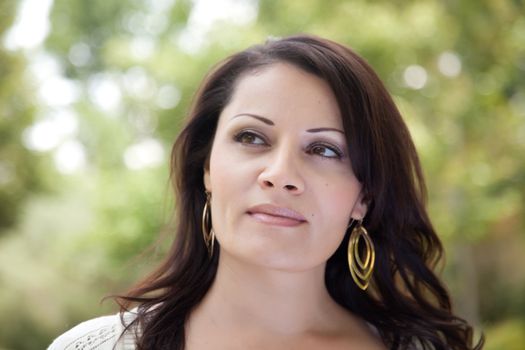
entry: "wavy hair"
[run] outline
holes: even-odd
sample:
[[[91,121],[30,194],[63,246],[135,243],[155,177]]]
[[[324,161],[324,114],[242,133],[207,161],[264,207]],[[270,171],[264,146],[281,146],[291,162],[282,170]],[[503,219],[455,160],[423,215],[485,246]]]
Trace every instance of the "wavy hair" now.
[[[158,269],[117,300],[123,312],[138,303],[136,323],[141,330],[137,340],[137,349],[185,349],[184,326],[190,314],[207,293],[215,278],[220,251],[216,248],[210,260],[202,237],[201,220],[205,199],[203,172],[209,157],[220,113],[229,102],[237,82],[242,76],[277,62],[285,62],[317,76],[327,82],[335,95],[341,114],[352,167],[363,188],[368,209],[364,224],[375,244],[377,257],[371,286],[367,292],[361,291],[354,283],[348,270],[346,251],[348,233],[326,264],[325,283],[332,298],[343,307],[376,327],[385,345],[391,349],[414,347],[422,349],[482,349],[483,339],[473,346],[473,331],[467,322],[453,314],[449,295],[444,285],[433,271],[443,254],[443,248],[426,212],[426,191],[420,163],[410,134],[390,95],[372,68],[352,50],[335,42],[309,35],[296,35],[254,46],[231,56],[218,65],[207,75],[196,95],[185,126],[173,146],[171,160],[171,176],[177,203],[175,217],[177,224],[174,241],[168,255]]]

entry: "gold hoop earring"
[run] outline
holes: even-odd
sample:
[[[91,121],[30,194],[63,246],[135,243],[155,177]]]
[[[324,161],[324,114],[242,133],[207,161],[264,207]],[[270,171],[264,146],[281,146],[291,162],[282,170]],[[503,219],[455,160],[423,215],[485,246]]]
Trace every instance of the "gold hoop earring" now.
[[[206,191],[206,202],[203,209],[202,220],[202,232],[205,244],[207,248],[210,259],[213,254],[214,243],[215,239],[215,233],[212,227],[211,216],[211,204],[210,206],[211,198],[211,193]]]
[[[371,279],[375,261],[375,251],[373,243],[366,229],[362,226],[362,222],[360,220],[354,229],[353,229],[349,239],[348,248],[348,264],[351,275],[354,281],[361,290],[366,290]],[[359,246],[362,239],[364,242],[364,259],[363,261]]]

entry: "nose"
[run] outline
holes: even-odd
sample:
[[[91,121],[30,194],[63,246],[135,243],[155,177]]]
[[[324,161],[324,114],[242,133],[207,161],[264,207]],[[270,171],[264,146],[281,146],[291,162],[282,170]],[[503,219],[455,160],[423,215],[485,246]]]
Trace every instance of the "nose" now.
[[[299,160],[295,159],[289,150],[282,150],[275,153],[275,157],[268,157],[268,163],[258,177],[258,182],[262,189],[282,189],[288,193],[297,195],[303,193],[305,188],[305,183],[302,176],[299,165],[297,164]]]

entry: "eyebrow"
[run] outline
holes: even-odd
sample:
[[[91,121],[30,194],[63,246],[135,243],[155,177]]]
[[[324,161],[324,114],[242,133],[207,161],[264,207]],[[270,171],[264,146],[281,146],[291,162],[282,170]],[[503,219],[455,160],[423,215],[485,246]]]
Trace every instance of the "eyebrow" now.
[[[327,131],[333,131],[338,132],[344,134],[345,134],[344,131],[343,131],[339,129],[326,127],[322,127],[320,128],[308,129],[307,132],[313,133]]]
[[[243,116],[248,116],[256,119],[268,125],[274,126],[275,124],[274,122],[269,119],[266,118],[258,115],[247,113],[240,113],[242,114],[238,114],[233,117],[232,118],[232,119]]]
[[[254,118],[268,125],[274,126],[275,124],[274,122],[267,118],[257,115],[249,113],[242,113],[236,115],[231,118],[232,119],[243,116],[246,116]],[[331,131],[338,132],[344,134],[346,134],[342,130],[334,128],[326,127],[322,127],[318,128],[314,128],[306,130],[307,132],[312,133],[322,132],[327,131]]]

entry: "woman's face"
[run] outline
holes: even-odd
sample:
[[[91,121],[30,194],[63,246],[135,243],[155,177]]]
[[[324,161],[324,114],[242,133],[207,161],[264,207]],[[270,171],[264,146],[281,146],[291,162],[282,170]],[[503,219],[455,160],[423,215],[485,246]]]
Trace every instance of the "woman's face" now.
[[[221,247],[221,256],[225,254],[245,262],[280,270],[301,271],[322,266],[342,242],[350,218],[362,219],[366,212],[366,206],[362,203],[361,186],[351,168],[339,109],[334,95],[326,82],[290,64],[276,63],[240,78],[230,102],[221,113],[210,156],[209,169],[205,169],[204,181],[207,190],[212,193],[211,207],[213,228]]]

